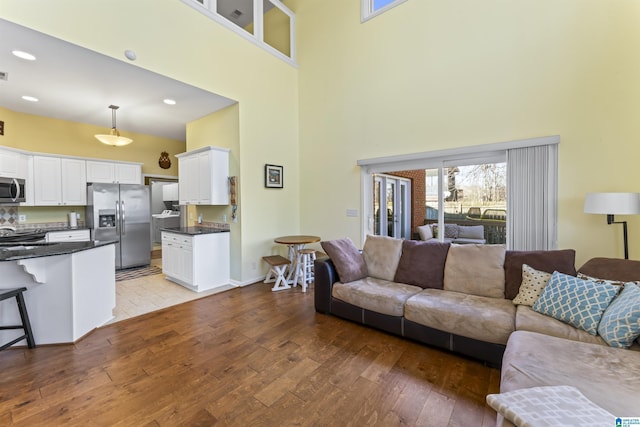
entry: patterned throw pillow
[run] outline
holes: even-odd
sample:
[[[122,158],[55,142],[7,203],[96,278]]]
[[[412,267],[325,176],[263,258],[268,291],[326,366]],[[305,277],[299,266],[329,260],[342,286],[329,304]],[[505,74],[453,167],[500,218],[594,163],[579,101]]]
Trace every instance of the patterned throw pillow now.
[[[560,273],[555,271],[539,298],[533,306],[533,310],[569,324],[577,328],[582,329],[592,335],[597,335],[598,325],[604,312],[619,291],[619,287],[608,284],[599,284]]]
[[[631,346],[634,340],[640,337],[640,288],[635,284],[630,282],[625,285],[621,293],[613,301],[605,311],[598,327],[598,333],[610,346],[615,347],[627,348]]]
[[[523,279],[517,296],[512,300],[513,304],[532,306],[535,304],[552,275],[552,274],[545,272],[536,270],[526,264],[523,264],[522,269],[522,275]]]
[[[445,224],[444,231],[444,237],[454,239],[459,237],[459,226],[456,224]],[[432,228],[433,235],[436,239],[438,236],[438,225],[433,223]]]
[[[623,281],[604,279],[598,278],[587,275],[582,273],[577,273],[577,277],[584,280],[588,280],[599,284],[607,284],[619,286],[623,286],[627,283]]]

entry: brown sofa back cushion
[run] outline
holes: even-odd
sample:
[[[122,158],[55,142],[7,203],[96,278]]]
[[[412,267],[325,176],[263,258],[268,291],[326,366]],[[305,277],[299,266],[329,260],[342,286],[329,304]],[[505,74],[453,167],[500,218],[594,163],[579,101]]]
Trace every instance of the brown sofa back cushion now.
[[[506,251],[504,267],[505,271],[505,298],[513,300],[517,296],[522,280],[522,265],[526,264],[535,269],[549,273],[556,271],[569,275],[576,276],[575,259],[575,250],[571,249],[563,250],[531,251]]]
[[[340,239],[321,242],[321,246],[331,259],[335,267],[341,282],[346,283],[364,278],[368,275],[367,267],[362,255],[349,238]]]
[[[403,240],[402,253],[396,272],[394,280],[396,282],[419,286],[423,288],[443,289],[444,283],[444,268],[450,244],[446,243],[421,241]]]
[[[634,260],[617,259],[611,258],[592,258],[583,265],[577,272],[596,278],[623,282],[636,281],[640,281],[640,261]]]

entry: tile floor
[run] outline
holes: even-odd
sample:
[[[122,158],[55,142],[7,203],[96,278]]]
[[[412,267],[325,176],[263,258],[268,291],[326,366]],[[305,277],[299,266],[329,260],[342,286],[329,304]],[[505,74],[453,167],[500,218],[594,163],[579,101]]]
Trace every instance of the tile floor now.
[[[116,307],[114,311],[114,318],[110,323],[117,322],[128,318],[138,316],[153,311],[235,288],[233,284],[198,293],[189,290],[166,279],[163,274],[156,274],[135,279],[116,282]],[[151,264],[161,267],[161,259],[152,259]]]

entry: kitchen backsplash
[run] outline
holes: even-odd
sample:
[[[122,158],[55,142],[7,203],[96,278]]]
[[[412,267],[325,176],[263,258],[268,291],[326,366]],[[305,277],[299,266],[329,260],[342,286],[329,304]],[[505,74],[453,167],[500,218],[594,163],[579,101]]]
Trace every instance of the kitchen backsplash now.
[[[0,207],[0,225],[5,225],[18,226],[18,208],[11,206],[4,207]]]
[[[63,229],[69,227],[69,221],[59,222],[53,222],[31,223],[17,224],[17,220],[14,224],[17,230],[26,229],[32,229],[36,228],[41,229]],[[78,219],[76,228],[85,228],[85,222]]]
[[[230,230],[230,223],[212,222],[204,221],[200,224],[195,224],[195,225],[203,227],[216,229],[223,230]]]

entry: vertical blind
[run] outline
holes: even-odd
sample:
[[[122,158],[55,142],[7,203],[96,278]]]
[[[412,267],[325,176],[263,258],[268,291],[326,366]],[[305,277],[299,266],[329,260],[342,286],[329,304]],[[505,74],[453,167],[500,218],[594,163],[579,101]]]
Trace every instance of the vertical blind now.
[[[557,248],[557,144],[507,149],[507,248],[513,250],[548,250]]]

